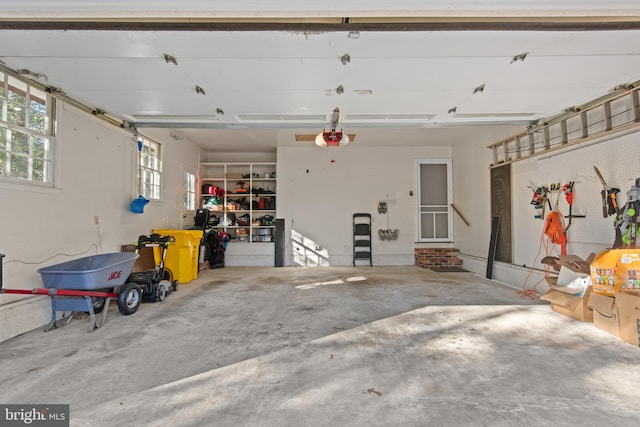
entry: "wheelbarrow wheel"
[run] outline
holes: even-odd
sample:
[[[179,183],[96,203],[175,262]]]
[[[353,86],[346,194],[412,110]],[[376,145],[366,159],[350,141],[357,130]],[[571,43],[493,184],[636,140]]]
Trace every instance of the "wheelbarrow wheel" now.
[[[142,292],[140,287],[136,283],[130,282],[132,283],[127,283],[122,287],[118,296],[118,307],[121,314],[126,315],[130,315],[136,312],[142,301]]]
[[[101,313],[104,310],[105,306],[106,298],[102,297],[91,297],[92,304],[94,313],[97,314]]]
[[[91,297],[91,300],[93,308],[94,314],[98,314],[100,313],[105,309],[106,305],[106,298],[104,297]],[[113,293],[113,288],[109,288],[107,289],[98,290],[101,292]]]

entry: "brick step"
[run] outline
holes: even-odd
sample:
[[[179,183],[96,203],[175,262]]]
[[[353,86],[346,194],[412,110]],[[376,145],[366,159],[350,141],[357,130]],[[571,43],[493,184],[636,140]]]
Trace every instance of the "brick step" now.
[[[462,267],[463,262],[459,257],[458,259],[459,250],[455,248],[415,248],[415,255],[416,265],[420,266],[424,268],[429,268],[435,271],[465,271]]]

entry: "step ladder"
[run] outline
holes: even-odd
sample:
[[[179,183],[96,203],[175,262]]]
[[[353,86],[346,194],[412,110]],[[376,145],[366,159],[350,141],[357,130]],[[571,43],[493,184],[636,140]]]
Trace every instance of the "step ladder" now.
[[[371,225],[371,215],[367,213],[355,213],[353,216],[353,266],[355,267],[357,261],[369,261],[369,265],[372,266],[372,248]]]

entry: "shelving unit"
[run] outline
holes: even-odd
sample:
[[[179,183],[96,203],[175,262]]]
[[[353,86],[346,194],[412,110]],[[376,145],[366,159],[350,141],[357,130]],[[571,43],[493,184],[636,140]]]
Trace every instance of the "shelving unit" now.
[[[230,236],[232,242],[261,243],[273,242],[276,213],[276,163],[200,163],[200,206],[210,210],[211,227],[226,231]],[[225,193],[220,197],[206,192],[208,186],[221,188]]]

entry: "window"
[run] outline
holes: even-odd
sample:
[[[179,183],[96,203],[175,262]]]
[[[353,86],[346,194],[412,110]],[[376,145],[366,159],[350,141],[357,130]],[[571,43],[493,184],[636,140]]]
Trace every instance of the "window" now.
[[[13,180],[22,180],[48,184],[52,184],[53,176],[53,122],[54,100],[46,92],[33,86],[29,83],[0,72],[0,179]]]
[[[451,208],[452,198],[451,159],[441,160],[421,160],[417,161],[418,173],[418,242],[452,242],[452,217]]]
[[[161,200],[161,157],[160,144],[145,138],[140,138],[138,142],[138,147],[140,151],[139,176],[138,177],[140,184],[140,192],[146,199]]]
[[[195,174],[185,171],[183,175],[184,197],[184,210],[196,210],[196,181]]]

